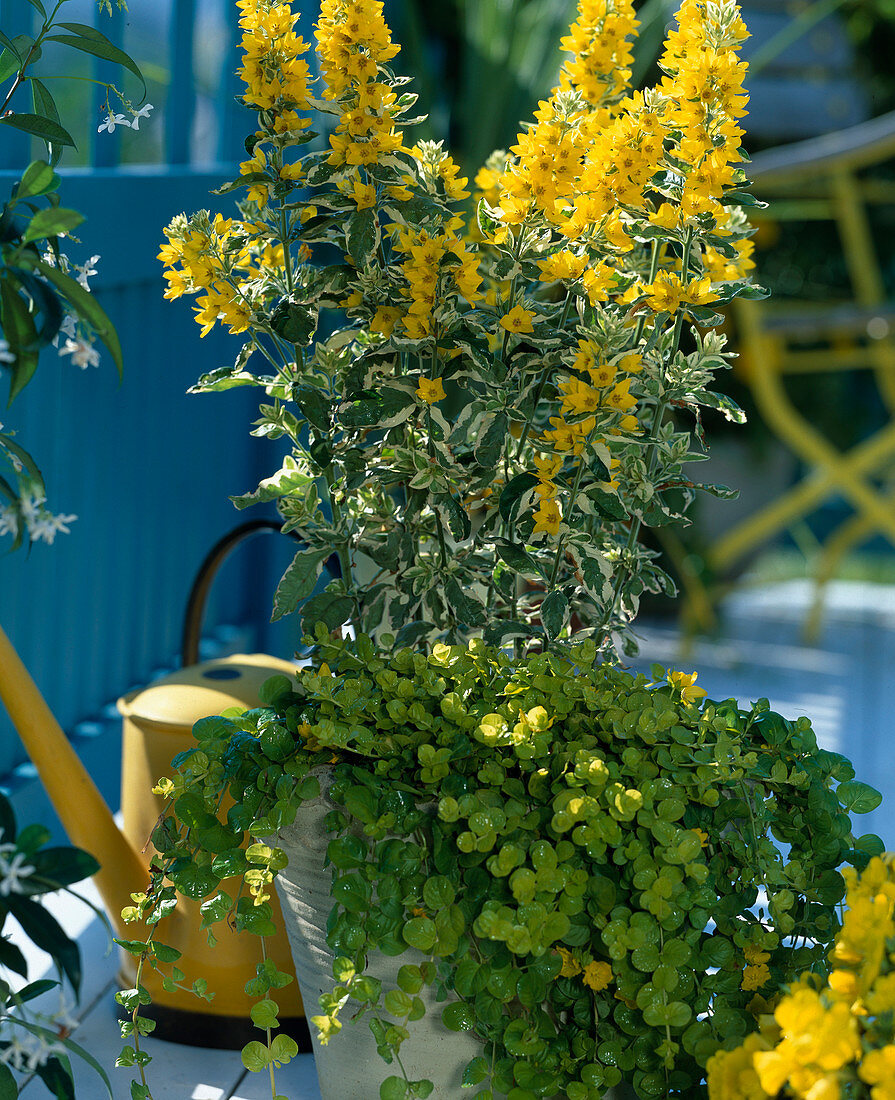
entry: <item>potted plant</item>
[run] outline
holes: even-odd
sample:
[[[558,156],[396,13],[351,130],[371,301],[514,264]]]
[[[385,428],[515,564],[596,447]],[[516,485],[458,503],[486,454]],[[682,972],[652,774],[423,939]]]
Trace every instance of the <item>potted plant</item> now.
[[[752,295],[739,120],[746,107],[736,50],[746,33],[733,1],[684,0],[664,53],[659,87],[628,96],[629,39],[637,26],[629,0],[580,4],[559,86],[509,153],[497,153],[478,175],[474,222],[465,219],[466,181],[440,144],[406,144],[413,99],[389,65],[396,54],[378,2],[324,0],[317,29],[320,84],[313,86],[287,4],[241,0],[246,101],[259,115],[236,188],[248,189],[238,219],[201,213],[173,221],[163,253],[171,297],[196,293],[203,332],[220,321],[246,340],[235,365],[200,378],[198,392],[255,384],[267,393],[255,433],[289,441],[282,467],[236,504],[275,501],[286,526],[305,541],[276,591],[274,617],[300,610],[314,654],[310,668],[269,683],[264,708],[200,721],[197,742],[156,789],[168,802],[155,834],[154,884],[126,914],[153,927],[129,946],[144,967],[166,961],[154,927],[179,893],[201,899],[208,928],[224,918],[263,936],[272,930],[266,896],[280,883],[307,1004],[322,991],[317,1064],[325,1098],[454,1096],[466,1085],[478,1096],[595,1098],[616,1087],[647,1097],[705,1095],[705,1065],[722,1043],[744,1035],[767,998],[805,967],[820,967],[838,926],[842,862],[860,865],[883,848],[879,837],[854,838],[846,809],[872,809],[879,799],[838,755],[819,751],[807,721],[705,701],[694,675],[654,668],[652,681],[621,670],[615,654],[634,651],[633,620],[641,593],[669,583],[638,538],[641,528],[679,520],[698,486],[683,476],[704,407],[739,414],[708,386],[729,358],[714,308],[740,294]],[[266,962],[252,983],[261,1038],[243,1052],[248,1067],[271,1072],[295,1053],[266,993],[285,978]],[[122,999],[133,1010],[125,1062],[138,1065],[146,1098],[139,983]],[[303,154],[311,109],[330,121],[327,143]],[[323,562],[336,552],[343,575],[314,594]],[[459,1034],[457,1051],[442,1054],[449,1033]]]

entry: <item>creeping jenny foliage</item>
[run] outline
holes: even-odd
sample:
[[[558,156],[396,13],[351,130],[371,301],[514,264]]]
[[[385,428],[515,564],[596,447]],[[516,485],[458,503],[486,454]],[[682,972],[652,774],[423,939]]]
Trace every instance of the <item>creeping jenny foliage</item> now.
[[[808,719],[789,722],[760,702],[749,712],[729,703],[700,702],[657,667],[658,684],[598,662],[595,643],[582,643],[569,659],[548,652],[520,662],[476,640],[469,647],[438,645],[428,657],[403,649],[387,657],[364,635],[356,643],[330,640],[321,631],[317,646],[327,665],[268,682],[268,705],[240,716],[203,719],[195,729],[200,745],[182,758],[178,775],[160,786],[173,805],[153,836],[170,883],[139,906],[144,915],[173,890],[201,899],[208,925],[234,911],[238,925],[265,935],[273,932],[265,896],[285,855],[264,843],[241,849],[245,836],[269,836],[292,821],[302,800],[320,794],[319,777],[332,770],[329,859],[334,873],[328,939],[337,957],[331,998],[315,1021],[325,1039],[340,1030],[339,1010],[350,993],[390,1058],[420,1012],[420,985],[431,982],[446,998],[441,1017],[448,1028],[471,1028],[483,1048],[466,1073],[477,1097],[598,1099],[608,1085],[628,1081],[641,1097],[705,1095],[705,1064],[716,1050],[750,1033],[774,992],[809,968],[823,971],[844,891],[843,861],[862,867],[883,845],[875,835],[854,839],[846,806],[865,812],[880,801],[840,755],[818,750]],[[396,992],[364,971],[373,951],[396,955],[412,948]],[[397,1077],[398,1096],[429,1095]],[[246,886],[238,902],[229,876],[241,872]],[[217,812],[225,791],[237,802],[225,816]]]

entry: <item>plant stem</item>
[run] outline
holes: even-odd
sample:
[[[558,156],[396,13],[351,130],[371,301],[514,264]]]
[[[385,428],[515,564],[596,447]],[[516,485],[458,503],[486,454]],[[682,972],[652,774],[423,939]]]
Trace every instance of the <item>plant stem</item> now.
[[[658,458],[658,450],[657,441],[668,405],[668,400],[664,392],[664,377],[663,380],[663,392],[657,400],[649,440],[652,446],[648,464],[648,479],[654,473]],[[615,610],[621,593],[625,564],[621,565],[604,625],[604,630],[608,627],[615,614]],[[680,307],[675,323],[668,362],[672,363],[678,351],[682,330],[684,309]],[[694,230],[690,226],[685,241],[682,260],[682,283],[686,284]],[[642,519],[636,516],[632,521],[625,549],[626,556],[630,554],[637,541],[642,525]]]
[[[341,507],[336,498],[334,489],[335,477],[331,463],[324,471],[324,476],[327,485],[329,502],[334,526],[340,527],[343,520],[343,515]],[[350,557],[347,546],[341,539],[337,552],[344,581],[349,590],[353,587]]]
[[[547,379],[550,369],[550,364],[544,368],[532,401],[530,413],[517,446],[515,457],[516,462],[520,459],[524,447],[529,437],[537,410]],[[570,290],[567,295],[563,312],[557,328],[561,331],[565,328],[574,296]]]
[[[269,1071],[272,1100],[277,1100],[277,1091],[275,1079],[274,1064],[274,1060],[272,1057],[268,1065]],[[267,963],[267,955],[265,943],[265,937],[261,935],[261,950],[263,963]],[[267,1027],[265,1030],[268,1053],[270,1053],[272,1041],[271,1032],[271,1028]]]
[[[284,271],[287,289],[289,294],[292,294],[294,287],[291,257],[287,229],[287,221],[285,207],[282,203],[279,213],[279,223],[280,237],[284,252]]]

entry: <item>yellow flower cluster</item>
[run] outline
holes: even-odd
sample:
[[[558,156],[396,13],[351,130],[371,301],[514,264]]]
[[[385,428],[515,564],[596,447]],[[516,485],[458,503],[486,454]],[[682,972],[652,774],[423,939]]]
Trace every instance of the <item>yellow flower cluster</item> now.
[[[461,295],[473,306],[478,299],[481,282],[478,252],[459,237],[457,232],[464,225],[461,218],[452,218],[444,228],[444,232],[432,235],[424,229],[416,230],[401,226],[393,226],[393,242],[395,249],[406,257],[401,266],[407,282],[407,292],[411,300],[399,322],[411,339],[422,339],[432,333],[437,302],[444,300],[449,289]],[[449,258],[453,261],[448,264],[442,262]]]
[[[602,991],[612,983],[614,975],[610,964],[592,959],[582,965],[571,951],[561,946],[557,949],[562,960],[562,966],[559,977],[575,977],[580,975],[583,983],[596,992]]]
[[[239,244],[235,237],[244,237],[249,227],[244,223],[225,218],[218,213],[212,221],[205,212],[188,221],[182,214],[165,229],[167,243],[162,246],[158,256],[166,267],[165,275],[168,285],[164,297],[174,299],[186,294],[200,294],[195,311],[203,338],[219,319],[235,334],[247,331],[252,321],[253,284],[263,266],[283,264],[283,246],[267,246],[261,252]]]
[[[397,55],[401,48],[392,43],[390,31],[383,17],[383,0],[322,0],[316,35],[325,98],[338,103],[341,115],[336,131],[330,137],[330,164],[366,166],[377,164],[382,157],[402,148],[402,138],[393,121],[398,101],[390,85],[378,79],[381,67]]]
[[[732,9],[713,13],[706,0],[684,0],[677,16],[678,27],[669,34],[660,65],[667,74],[659,87],[670,104],[669,122],[673,130],[680,133],[673,155],[687,167],[680,204],[682,215],[686,218],[702,214],[711,214],[722,224],[726,219],[726,212],[718,201],[724,190],[735,182],[734,167],[741,161],[740,142],[743,132],[737,122],[746,112],[747,98],[742,88],[748,65],[737,59],[736,51],[748,35],[739,13]]]
[[[779,1001],[772,1016],[761,1017],[761,1030],[733,1051],[719,1051],[708,1062],[709,1100],[768,1100],[783,1095],[801,1100],[842,1100],[846,1082],[858,1079],[870,1086],[870,1100],[895,1100],[895,949],[895,869],[890,857],[872,859],[861,876],[847,868],[847,909],[830,958],[834,969],[824,987],[808,976]],[[745,950],[749,970],[766,962],[765,953],[756,948]]]
[[[293,13],[288,3],[280,3],[275,0],[235,0],[241,13],[239,24],[243,31],[241,46],[244,58],[237,73],[246,85],[245,102],[263,111],[276,112],[279,117],[278,128],[282,131],[310,126],[310,118],[300,118],[298,112],[308,109],[310,72],[303,55],[310,47],[293,30],[299,16]]]
[[[633,57],[629,40],[634,34],[638,25],[631,0],[579,0],[578,17],[571,27],[569,35],[561,40],[562,49],[573,55],[563,66],[560,79],[562,89],[572,88],[579,91],[594,109],[614,102],[626,89],[631,78],[630,65]]]

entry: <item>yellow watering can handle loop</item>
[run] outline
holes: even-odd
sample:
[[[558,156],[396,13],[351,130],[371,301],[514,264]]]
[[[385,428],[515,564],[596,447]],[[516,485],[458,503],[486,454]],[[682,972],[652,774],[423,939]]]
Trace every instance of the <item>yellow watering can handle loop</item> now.
[[[239,525],[218,541],[208,553],[198,569],[187,601],[182,634],[181,656],[183,668],[198,663],[201,630],[210,589],[221,566],[232,551],[245,541],[265,532],[281,533],[284,523],[273,519],[255,519]],[[341,576],[337,557],[333,555],[326,563],[327,570],[334,576]],[[296,532],[288,532],[295,541],[305,543]]]

